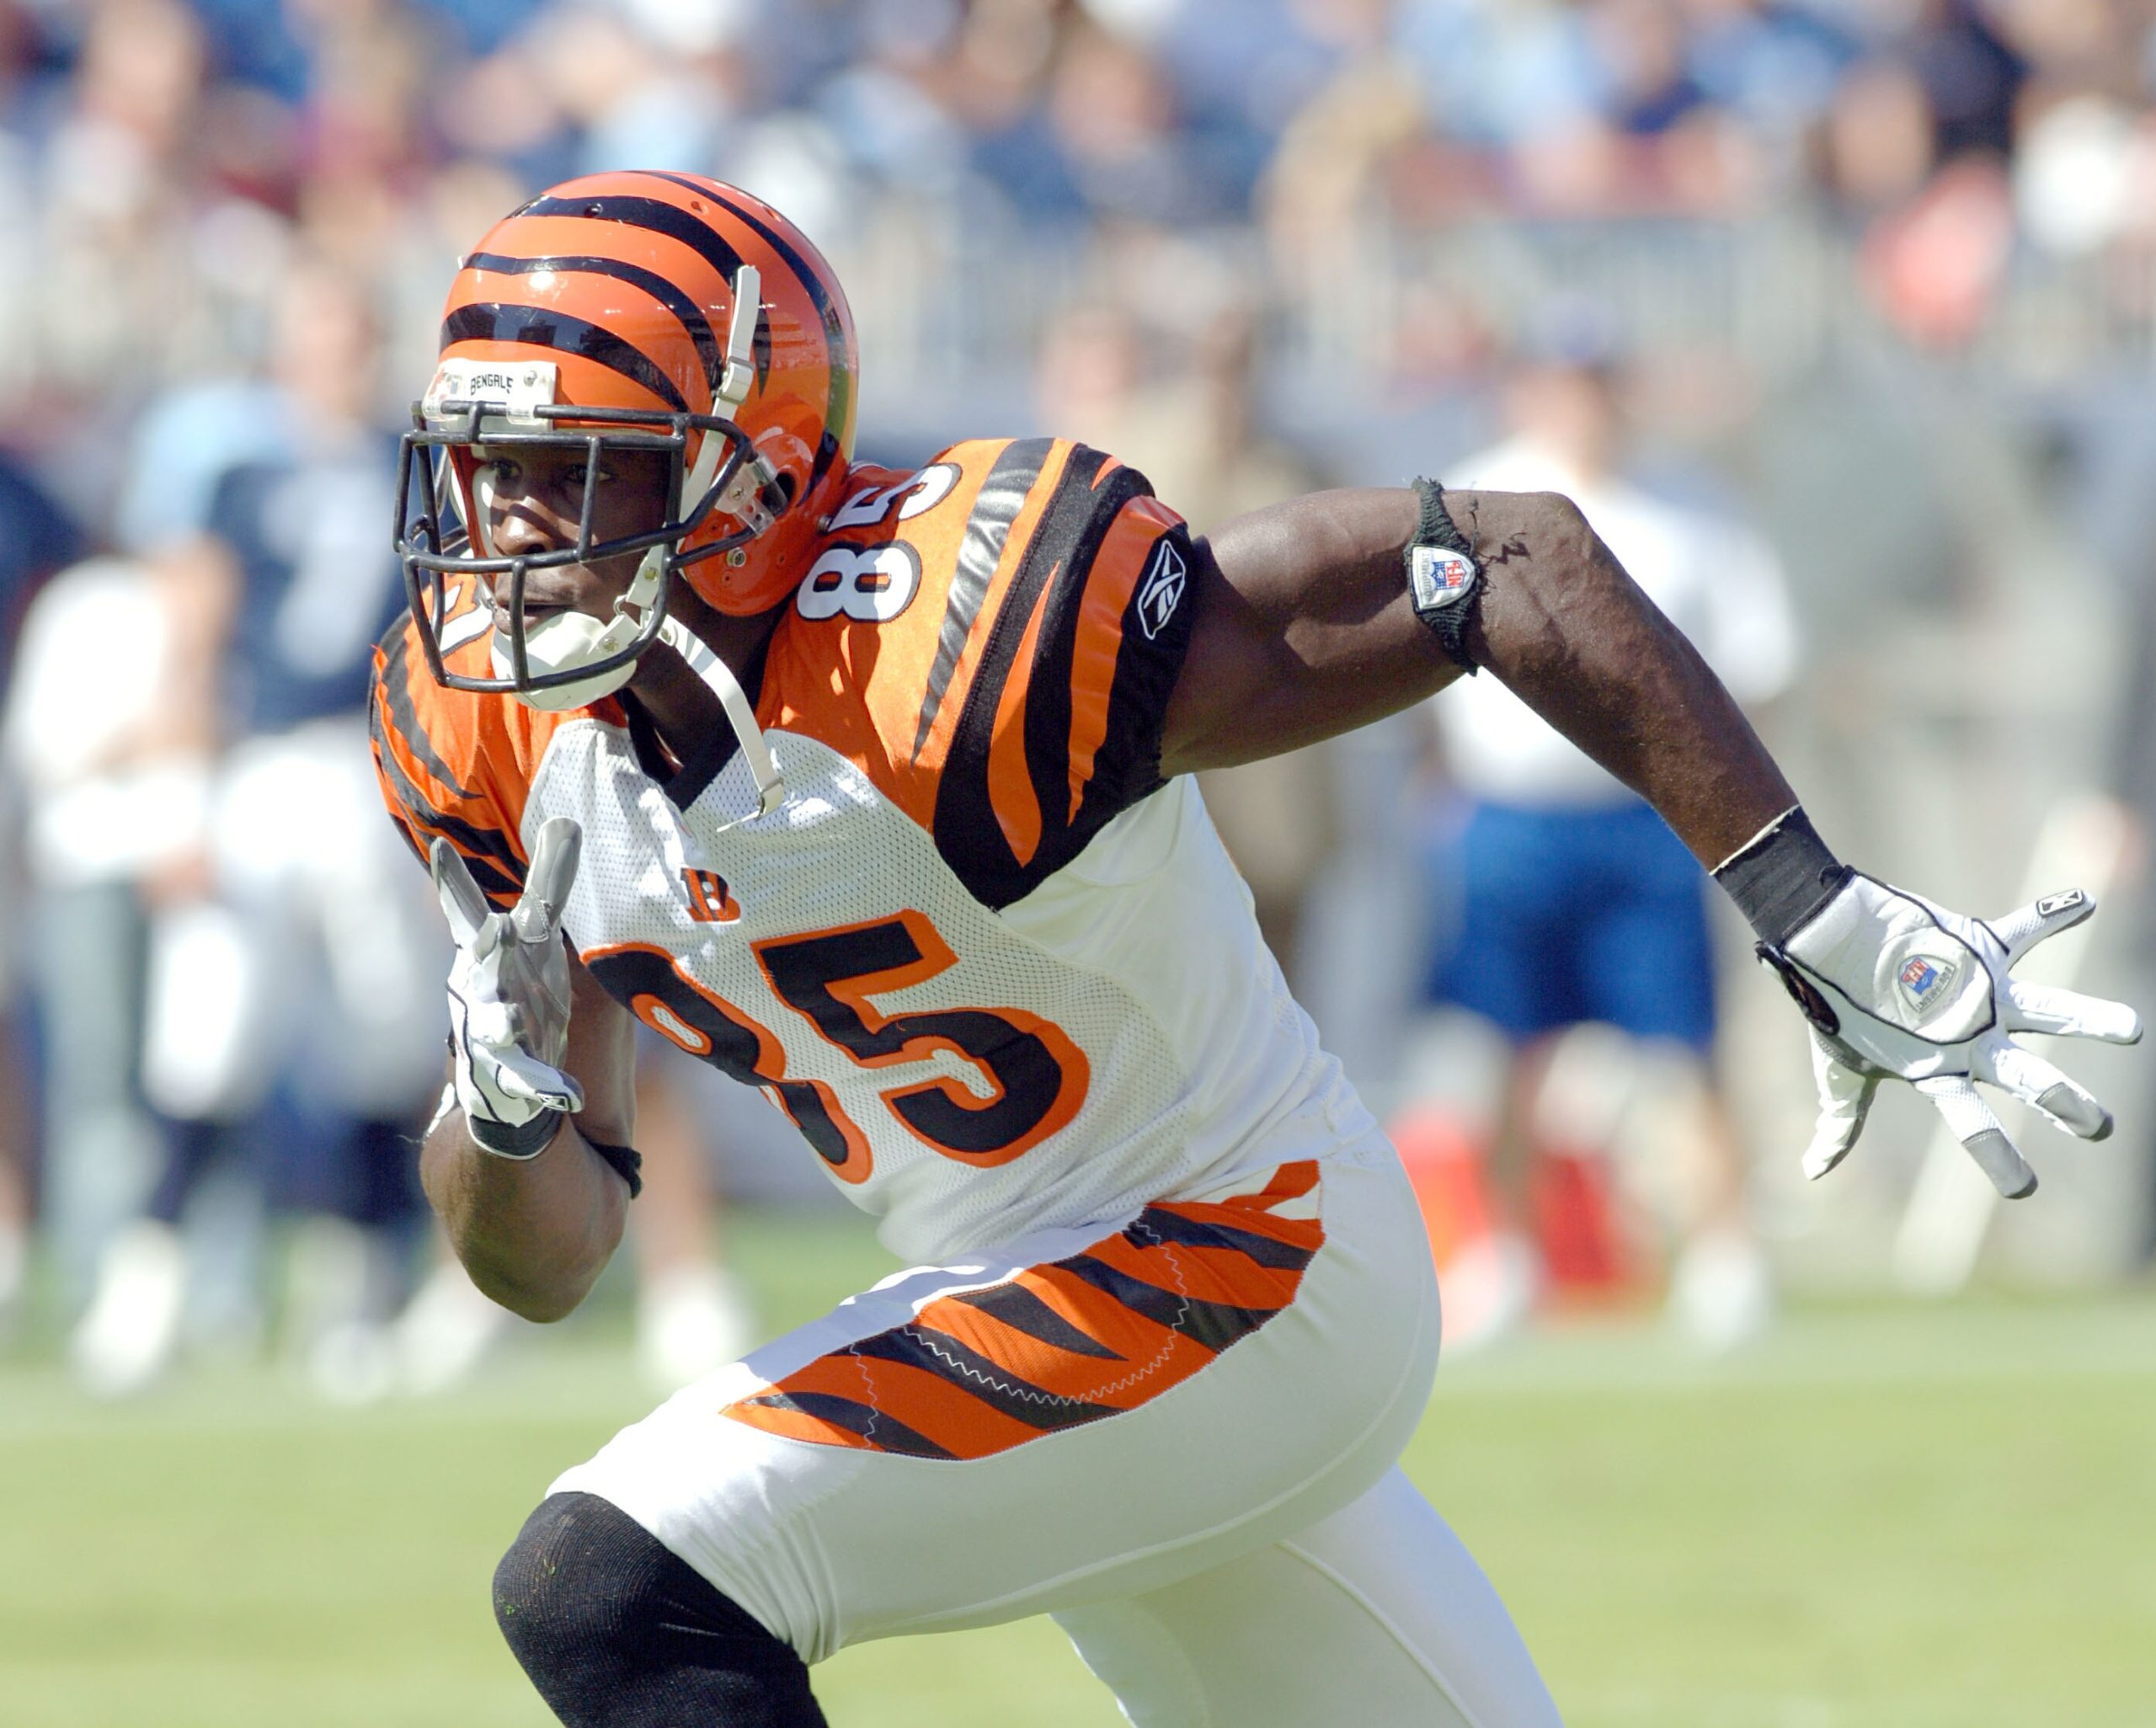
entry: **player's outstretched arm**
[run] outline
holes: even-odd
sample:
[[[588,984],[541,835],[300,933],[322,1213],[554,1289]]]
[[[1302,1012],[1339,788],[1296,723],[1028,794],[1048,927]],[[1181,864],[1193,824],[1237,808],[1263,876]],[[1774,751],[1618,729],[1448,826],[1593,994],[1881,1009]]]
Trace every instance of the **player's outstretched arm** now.
[[[421,1154],[421,1182],[473,1282],[494,1300],[531,1320],[558,1320],[581,1302],[617,1245],[624,1227],[632,1165],[634,1026],[628,1016],[568,953],[558,923],[576,864],[576,824],[556,818],[541,832],[524,897],[510,914],[493,911],[453,851],[438,840],[430,861],[458,950],[449,986],[451,1026],[449,1087]]]
[[[2107,1136],[2112,1119],[2080,1085],[2015,1040],[2029,1031],[2137,1042],[2139,1017],[2125,1005],[2019,984],[2009,969],[2036,943],[2087,918],[2094,904],[2071,890],[1989,922],[1954,913],[1841,865],[1812,829],[1772,758],[1703,659],[1638,589],[1570,501],[1557,496],[1417,489],[1318,493],[1231,520],[1198,560],[1198,612],[1163,731],[1162,771],[1169,774],[1251,760],[1337,733],[1422,700],[1470,669],[1490,670],[1554,727],[1649,801],[1738,903],[1760,937],[1758,949],[1810,1021],[1820,1115],[1804,1168],[1815,1177],[1834,1166],[1854,1144],[1880,1080],[1900,1078],[1924,1093],[2000,1192],[2016,1198],[2035,1191],[2036,1178],[1975,1087],[1979,1080],[2020,1097],[2057,1126],[2087,1139]]]
[[[1797,797],[1735,703],[1694,649],[1641,593],[1570,501],[1556,494],[1446,492],[1444,500],[1486,574],[1465,628],[1465,651],[1580,747],[1650,801],[1710,867],[1735,851]],[[1261,758],[1346,731],[1419,701],[1463,674],[1413,608],[1402,568],[1406,550],[1417,536],[1422,503],[1413,490],[1372,488],[1318,493],[1234,519],[1210,536],[1211,559],[1198,559],[1198,607],[1187,662],[1167,711],[1161,767],[1169,775]]]

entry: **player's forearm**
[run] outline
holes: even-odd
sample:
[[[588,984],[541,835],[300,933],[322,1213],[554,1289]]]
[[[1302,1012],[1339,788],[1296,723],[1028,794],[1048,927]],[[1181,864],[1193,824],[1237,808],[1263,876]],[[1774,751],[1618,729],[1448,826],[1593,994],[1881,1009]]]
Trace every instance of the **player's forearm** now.
[[[1487,576],[1466,641],[1474,659],[1573,742],[1648,799],[1705,864],[1718,864],[1796,799],[1774,763],[1705,662],[1638,589],[1572,504],[1555,494],[1447,492],[1444,500]],[[1203,569],[1190,659],[1168,708],[1162,770],[1172,774],[1258,759],[1364,725],[1428,697],[1463,674],[1412,608],[1402,557],[1417,529],[1420,502],[1412,490],[1369,489],[1318,493],[1234,520],[1212,536],[1213,568]]]
[[[527,1319],[547,1322],[562,1318],[580,1304],[618,1245],[625,1225],[627,1186],[587,1144],[570,1117],[545,1152],[528,1160],[511,1160],[486,1152],[472,1142],[461,1111],[452,1109],[430,1133],[421,1155],[421,1182],[456,1253],[478,1287],[489,1298]]]
[[[1447,493],[1445,502],[1487,575],[1468,638],[1474,657],[1553,727],[1652,803],[1705,866],[1718,865],[1798,799],[1738,707],[1694,648],[1641,592],[1575,507],[1555,494]]]

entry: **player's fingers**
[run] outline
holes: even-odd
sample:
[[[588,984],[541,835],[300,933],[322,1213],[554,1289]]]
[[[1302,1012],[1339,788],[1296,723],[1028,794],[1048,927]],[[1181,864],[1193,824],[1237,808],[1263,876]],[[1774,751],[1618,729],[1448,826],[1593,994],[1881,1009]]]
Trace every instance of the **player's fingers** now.
[[[556,816],[543,822],[535,841],[524,890],[511,916],[520,940],[537,943],[552,941],[576,872],[580,855],[581,827],[571,818]]]
[[[2069,889],[2046,896],[2002,918],[1988,920],[1988,926],[2004,947],[2009,968],[2041,941],[2084,921],[2095,911],[2096,901],[2079,889]]]
[[[1934,1101],[1950,1129],[2005,1198],[2022,1198],[2033,1192],[2037,1186],[2036,1176],[2007,1136],[1996,1117],[1977,1094],[1972,1081],[1964,1075],[1946,1075],[1916,1081],[1917,1089]]]
[[[471,947],[493,909],[472,876],[461,855],[443,839],[437,837],[431,841],[428,861],[440,901],[453,938],[459,947]]]
[[[2111,1043],[2132,1044],[2138,1043],[2142,1033],[2141,1019],[2133,1009],[2124,1004],[2056,987],[2036,985],[2009,979],[2007,983],[2006,1030],[2086,1037]]]
[[[1806,1177],[1817,1179],[1838,1165],[1853,1147],[1860,1133],[1878,1081],[1846,1065],[1816,1033],[1812,1041],[1813,1067],[1820,1109],[1812,1139],[1804,1155],[1801,1166]]]
[[[1976,1052],[1977,1075],[2026,1102],[2067,1131],[2090,1140],[2102,1140],[2112,1132],[2113,1120],[2110,1113],[2087,1091],[2047,1060],[2002,1037],[1988,1041]]]

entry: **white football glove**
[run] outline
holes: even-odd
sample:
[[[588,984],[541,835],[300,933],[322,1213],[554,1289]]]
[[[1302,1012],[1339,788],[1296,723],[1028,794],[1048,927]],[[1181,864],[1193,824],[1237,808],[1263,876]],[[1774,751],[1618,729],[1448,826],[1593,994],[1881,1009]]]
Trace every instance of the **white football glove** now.
[[[570,974],[559,920],[578,866],[581,835],[574,820],[558,816],[544,822],[536,837],[524,892],[507,915],[493,909],[456,850],[437,837],[430,851],[430,868],[456,948],[448,984],[454,1088],[472,1139],[484,1149],[510,1158],[532,1158],[550,1144],[563,1113],[582,1109],[584,1098],[576,1080],[561,1069],[570,1016]]]
[[[1821,1117],[1802,1166],[1815,1179],[1839,1162],[1854,1144],[1881,1078],[1908,1080],[1936,1105],[1948,1126],[2004,1197],[2015,1199],[2035,1191],[2037,1179],[1972,1084],[1980,1080],[2012,1094],[2071,1133],[2095,1141],[2111,1133],[2112,1117],[2083,1087],[2010,1036],[2025,1031],[2079,1036],[2129,1045],[2141,1037],[2140,1017],[2124,1004],[2012,980],[2009,970],[2037,943],[2084,920],[2095,904],[2077,889],[2051,895],[1996,921],[1972,920],[1854,872],[1821,907],[1779,946],[1763,942],[1758,949],[1811,1020]]]

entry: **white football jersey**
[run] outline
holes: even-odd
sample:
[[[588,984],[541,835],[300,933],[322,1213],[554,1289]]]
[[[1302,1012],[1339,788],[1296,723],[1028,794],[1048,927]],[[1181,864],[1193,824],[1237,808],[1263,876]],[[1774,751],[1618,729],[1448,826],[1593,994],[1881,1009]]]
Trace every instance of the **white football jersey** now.
[[[1260,940],[1246,892],[1189,781],[1160,782],[1161,717],[1188,639],[1189,539],[1134,472],[1082,445],[1032,439],[960,445],[914,475],[863,468],[749,685],[787,790],[765,816],[730,731],[676,771],[659,755],[638,712],[613,698],[558,715],[435,684],[406,620],[378,653],[374,742],[387,800],[417,849],[445,836],[501,904],[514,901],[539,823],[564,814],[583,827],[582,861],[563,927],[594,978],[648,1027],[768,1096],[902,1258],[939,1260],[1033,1229],[1102,1219],[1238,1170],[1321,1153],[1369,1123]],[[486,662],[484,612],[446,620],[451,664]]]

